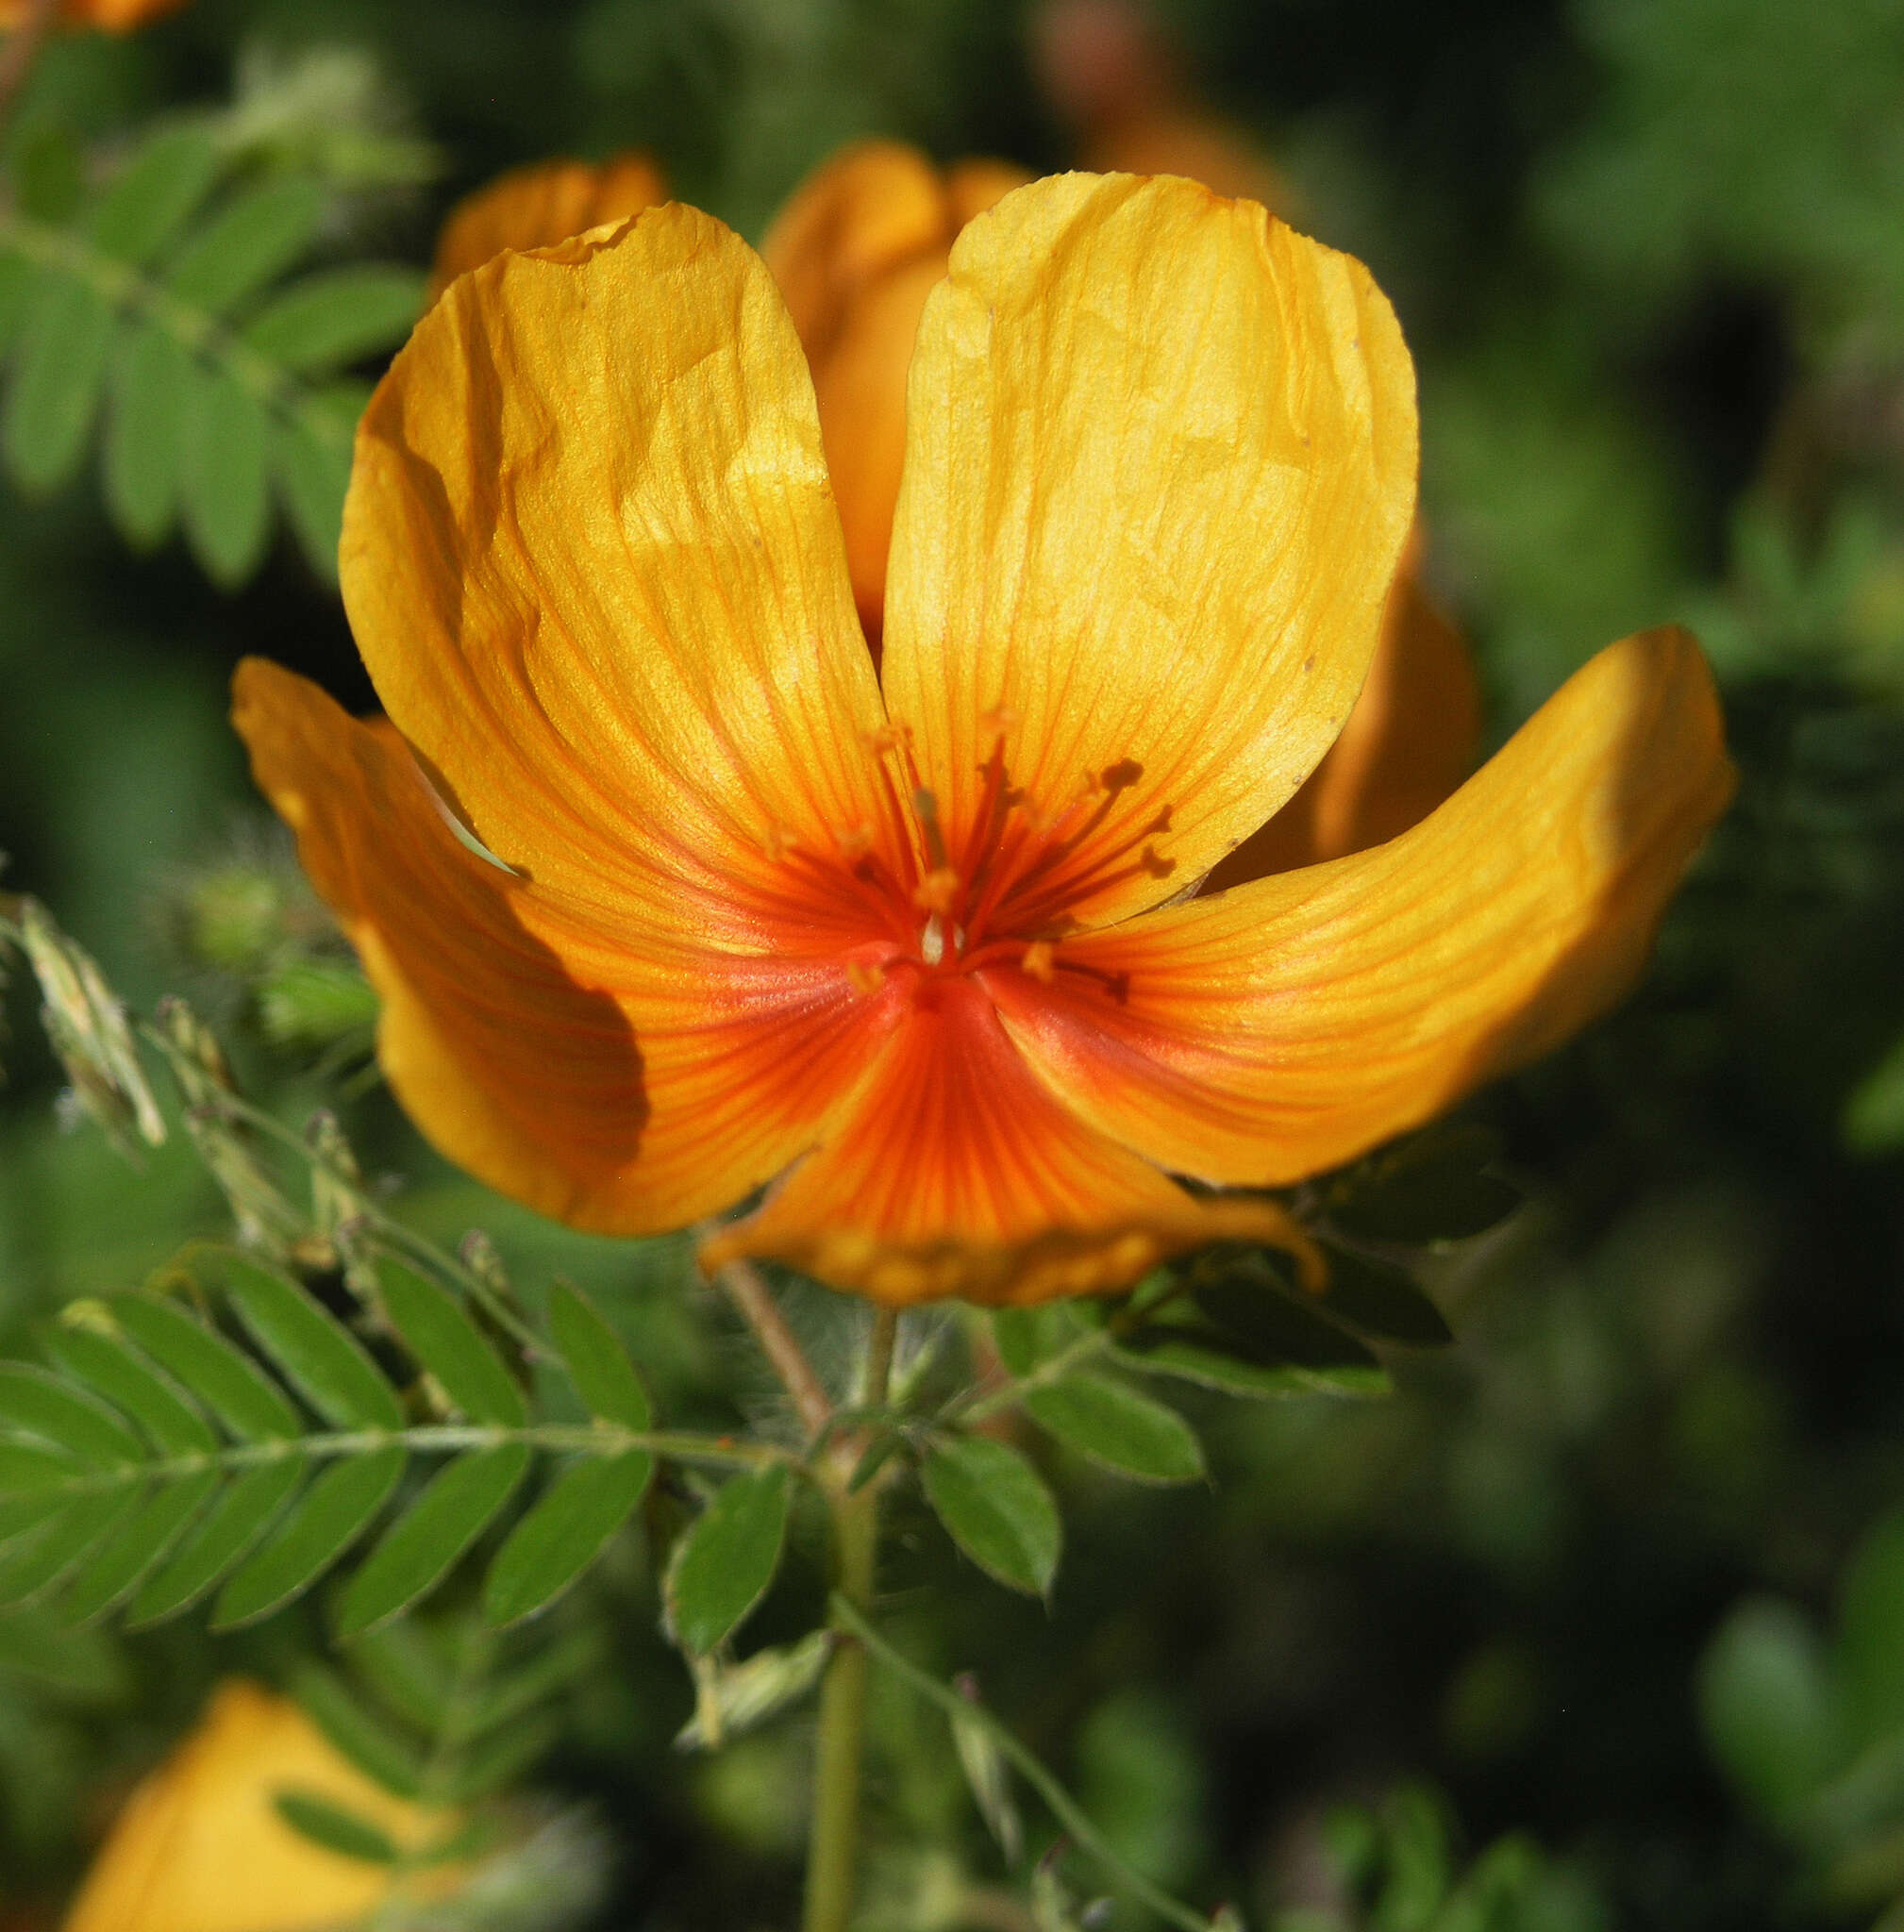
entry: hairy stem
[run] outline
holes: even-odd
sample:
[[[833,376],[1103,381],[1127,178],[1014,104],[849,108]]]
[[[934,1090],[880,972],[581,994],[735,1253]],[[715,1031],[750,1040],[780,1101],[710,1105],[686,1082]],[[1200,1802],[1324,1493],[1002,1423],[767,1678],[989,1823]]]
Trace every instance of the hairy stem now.
[[[1044,1803],[1060,1825],[1078,1846],[1099,1863],[1122,1889],[1181,1932],[1217,1932],[1217,1924],[1168,1895],[1124,1861],[1050,1771],[1002,1723],[981,1706],[925,1672],[878,1636],[860,1607],[836,1591],[830,1604],[833,1624],[855,1638],[861,1657],[870,1653],[951,1718],[978,1724]]]
[[[853,1906],[857,1867],[868,1669],[867,1655],[860,1643],[847,1636],[834,1650],[822,1687],[803,1932],[846,1932]],[[836,1568],[836,1599],[870,1610],[877,1581],[879,1485],[870,1482],[855,1492],[848,1482],[858,1445],[842,1444],[853,1453],[836,1459],[827,1492],[832,1513]],[[861,1406],[876,1410],[886,1402],[896,1330],[896,1315],[883,1308],[877,1311],[857,1389]]]
[[[823,1383],[784,1318],[766,1283],[750,1263],[731,1260],[718,1271],[716,1278],[747,1324],[772,1368],[787,1391],[810,1441],[824,1431],[833,1416],[833,1405]]]

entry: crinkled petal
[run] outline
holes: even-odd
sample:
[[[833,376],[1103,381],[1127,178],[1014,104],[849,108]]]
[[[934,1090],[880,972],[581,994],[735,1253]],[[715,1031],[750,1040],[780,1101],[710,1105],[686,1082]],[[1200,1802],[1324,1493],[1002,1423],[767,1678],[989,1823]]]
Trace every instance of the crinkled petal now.
[[[748,1255],[776,1257],[838,1287],[893,1306],[952,1295],[989,1305],[1017,1305],[1126,1287],[1172,1253],[1217,1240],[1253,1240],[1304,1247],[1287,1214],[1270,1200],[1196,1200],[1139,1158],[1081,1122],[1039,1083],[1007,1037],[982,990],[964,978],[894,988],[908,1008],[855,1105],[814,1153],[793,1171],[758,1212],[703,1244],[704,1266]]]
[[[1074,175],[1033,183],[965,227],[921,325],[909,392],[907,449],[887,597],[884,681],[893,715],[914,728],[919,764],[957,845],[986,808],[983,770],[1000,732],[1009,781],[1047,815],[1104,782],[1117,794],[1093,834],[1107,850],[1125,849],[1167,820],[1159,864],[1128,871],[1070,910],[1083,924],[1106,922],[1182,891],[1291,797],[1342,727],[1374,657],[1384,598],[1412,514],[1416,456],[1412,368],[1392,311],[1361,265],[1294,234],[1254,204],[1228,202],[1186,180]]]
[[[855,994],[836,958],[711,951],[662,927],[606,923],[595,906],[514,875],[464,842],[395,732],[353,722],[312,684],[263,660],[246,659],[236,679],[234,721],[250,747],[257,782],[296,833],[304,868],[341,921],[381,1000],[378,1057],[403,1107],[443,1156],[506,1194],[577,1227],[627,1235],[675,1227],[733,1204],[812,1145],[875,1058],[892,1011]]]
[[[880,699],[852,605],[806,364],[783,305],[759,258],[711,217],[673,204],[542,252],[503,255],[456,282],[422,322],[376,393],[360,427],[340,556],[344,599],[358,642],[385,708],[488,847],[524,874],[616,914],[669,898],[709,939],[747,948],[770,941],[771,905],[784,902],[786,850],[828,854],[885,822],[866,739],[884,723]]]
[[[866,142],[848,146],[814,172],[793,195],[762,242],[762,255],[784,293],[812,371],[827,461],[839,506],[856,603],[870,643],[878,649],[894,513],[904,458],[907,375],[926,298],[944,274],[951,242],[965,222],[1030,177],[1003,162],[965,161],[942,175],[918,150],[891,142]]]
[[[1012,1037],[1052,1088],[1091,1124],[1172,1171],[1224,1184],[1281,1185],[1333,1166],[1437,1114],[1477,1084],[1543,1054],[1617,999],[1640,974],[1663,908],[1734,787],[1711,674],[1691,637],[1669,628],[1635,636],[1598,654],[1449,802],[1402,837],[1351,858],[1245,885],[1060,944],[1047,984],[1007,970],[983,974]]]
[[[1313,774],[1279,812],[1215,867],[1200,890],[1205,896],[1242,882],[1354,853],[1394,838],[1417,823],[1449,797],[1472,770],[1482,725],[1478,675],[1465,640],[1422,587],[1415,570],[1406,564],[1391,591],[1376,659],[1347,724]]]
[[[439,234],[429,297],[433,302],[452,281],[508,249],[519,251],[549,246],[606,224],[618,223],[667,199],[666,180],[657,163],[646,155],[628,150],[598,165],[574,159],[555,159],[512,170],[464,198],[451,210]]]

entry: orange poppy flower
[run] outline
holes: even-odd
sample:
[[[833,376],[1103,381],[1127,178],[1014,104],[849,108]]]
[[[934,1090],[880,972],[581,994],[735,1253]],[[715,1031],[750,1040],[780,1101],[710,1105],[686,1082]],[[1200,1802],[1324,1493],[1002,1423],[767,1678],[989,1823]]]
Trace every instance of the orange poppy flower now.
[[[64,1932],[317,1932],[363,1920],[390,1896],[394,1882],[389,1867],[343,1857],[308,1840],[280,1816],[275,1802],[280,1792],[303,1793],[339,1807],[383,1832],[400,1848],[415,1850],[447,1839],[457,1821],[391,1796],[346,1761],[295,1706],[242,1678],[222,1683],[195,1731],[132,1792],[87,1875],[65,1922]],[[410,1897],[443,1896],[462,1882],[464,1868],[440,1865],[404,1881]]]
[[[443,1152],[504,1191],[579,1226],[626,1235],[694,1223],[775,1182],[762,1207],[704,1245],[704,1260],[763,1254],[891,1304],[949,1293],[1001,1304],[1124,1286],[1166,1254],[1216,1238],[1288,1239],[1282,1210],[1262,1195],[1192,1193],[1170,1175],[1245,1190],[1294,1182],[1428,1119],[1475,1084],[1549,1047],[1631,983],[1665,900],[1731,789],[1711,675],[1682,632],[1650,632],[1604,651],[1448,804],[1374,851],[1188,900],[1196,883],[1293,795],[1342,726],[1374,656],[1387,588],[1411,523],[1416,456],[1412,368],[1391,310],[1360,265],[1185,180],[1070,175],[1025,187],[963,229],[917,332],[878,678],[859,627],[805,355],[762,262],[711,217],[674,205],[536,253],[503,256],[453,285],[392,365],[361,424],[341,558],[347,612],[384,706],[416,758],[292,675],[254,659],[240,669],[235,714],[257,773],[383,996],[379,1051],[396,1094]]]

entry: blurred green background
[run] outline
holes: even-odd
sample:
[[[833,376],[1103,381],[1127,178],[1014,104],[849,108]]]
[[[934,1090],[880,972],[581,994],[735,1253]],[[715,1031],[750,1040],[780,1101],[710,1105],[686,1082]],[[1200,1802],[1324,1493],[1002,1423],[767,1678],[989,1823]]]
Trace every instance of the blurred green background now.
[[[1420,368],[1429,576],[1480,656],[1497,741],[1603,642],[1667,618],[1698,629],[1724,682],[1742,794],[1670,920],[1651,979],[1621,1013],[1469,1110],[1500,1129],[1529,1205],[1505,1227],[1435,1262],[1459,1348],[1396,1363],[1395,1400],[1196,1406],[1216,1474],[1207,1492],[1140,1492],[1065,1466],[1072,1544],[1050,1614],[954,1569],[923,1525],[892,1565],[894,1616],[917,1653],[978,1680],[1145,1869],[1289,1932],[1874,1925],[1904,1892],[1904,1547],[1887,1514],[1904,1503],[1904,0],[1160,0],[1148,15],[1186,112],[1218,117],[1275,168],[1296,225],[1365,258],[1396,304]],[[16,152],[55,125],[108,144],[165,110],[248,97],[273,104],[292,142],[351,124],[392,144],[379,181],[339,195],[332,248],[423,261],[450,200],[511,163],[640,144],[661,156],[680,192],[754,235],[800,175],[841,141],[869,131],[1061,168],[1091,145],[1036,20],[994,0],[203,0],[131,41],[70,36],[48,49],[10,132]],[[402,1211],[448,1240],[479,1222],[526,1278],[562,1267],[610,1303],[676,1415],[727,1413],[740,1346],[674,1247],[582,1242],[494,1204],[429,1158],[376,1091],[350,1095],[206,938],[222,876],[281,861],[224,720],[225,678],[247,650],[293,663],[360,709],[372,703],[337,602],[286,537],[242,591],[213,590],[179,543],[138,558],[111,533],[92,475],[44,501],[0,493],[0,848],[138,1007],[182,988],[234,1030],[247,1072],[287,1109],[344,1103],[359,1144],[409,1182]],[[594,1587],[615,1607],[623,1667],[580,1697],[543,1782],[595,1803],[616,1850],[600,1925],[743,1927],[786,1920],[807,1733],[786,1724],[704,1762],[664,1749],[691,1704],[635,1550]],[[217,1669],[271,1670],[287,1635],[215,1644],[189,1631],[35,1647],[24,1626],[0,1647],[0,1923],[44,1924],[125,1784],[187,1721]],[[178,1141],[131,1174],[94,1134],[55,1132],[56,1070],[16,983],[0,1112],[0,1325],[9,1337],[68,1297],[125,1287],[223,1210]],[[939,1731],[895,1697],[883,1712],[874,1805],[885,1924],[929,1925],[924,1843],[984,1874],[990,1855]],[[299,56],[353,51],[300,108]],[[758,1635],[797,1631],[805,1601],[768,1606]]]

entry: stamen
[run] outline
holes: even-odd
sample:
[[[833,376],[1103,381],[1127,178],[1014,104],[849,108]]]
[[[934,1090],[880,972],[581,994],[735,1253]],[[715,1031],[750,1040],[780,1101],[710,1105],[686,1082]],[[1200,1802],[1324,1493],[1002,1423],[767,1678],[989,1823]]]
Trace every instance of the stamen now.
[[[929,858],[934,868],[943,870],[948,866],[948,858],[938,815],[936,796],[930,789],[922,786],[916,788],[913,794],[914,808],[919,820]]]
[[[920,909],[938,917],[952,912],[961,883],[960,875],[949,867],[940,866],[925,875],[914,888],[911,895],[913,904]]]
[[[936,967],[943,961],[945,949],[945,937],[941,916],[935,912],[927,922],[920,936],[920,956],[927,965]]]
[[[1037,940],[1028,944],[1020,962],[1022,969],[1027,975],[1043,984],[1049,985],[1052,981],[1055,969],[1055,947],[1049,940]]]
[[[849,959],[846,964],[846,975],[853,990],[863,996],[868,996],[879,991],[885,985],[886,974],[883,965]]]

